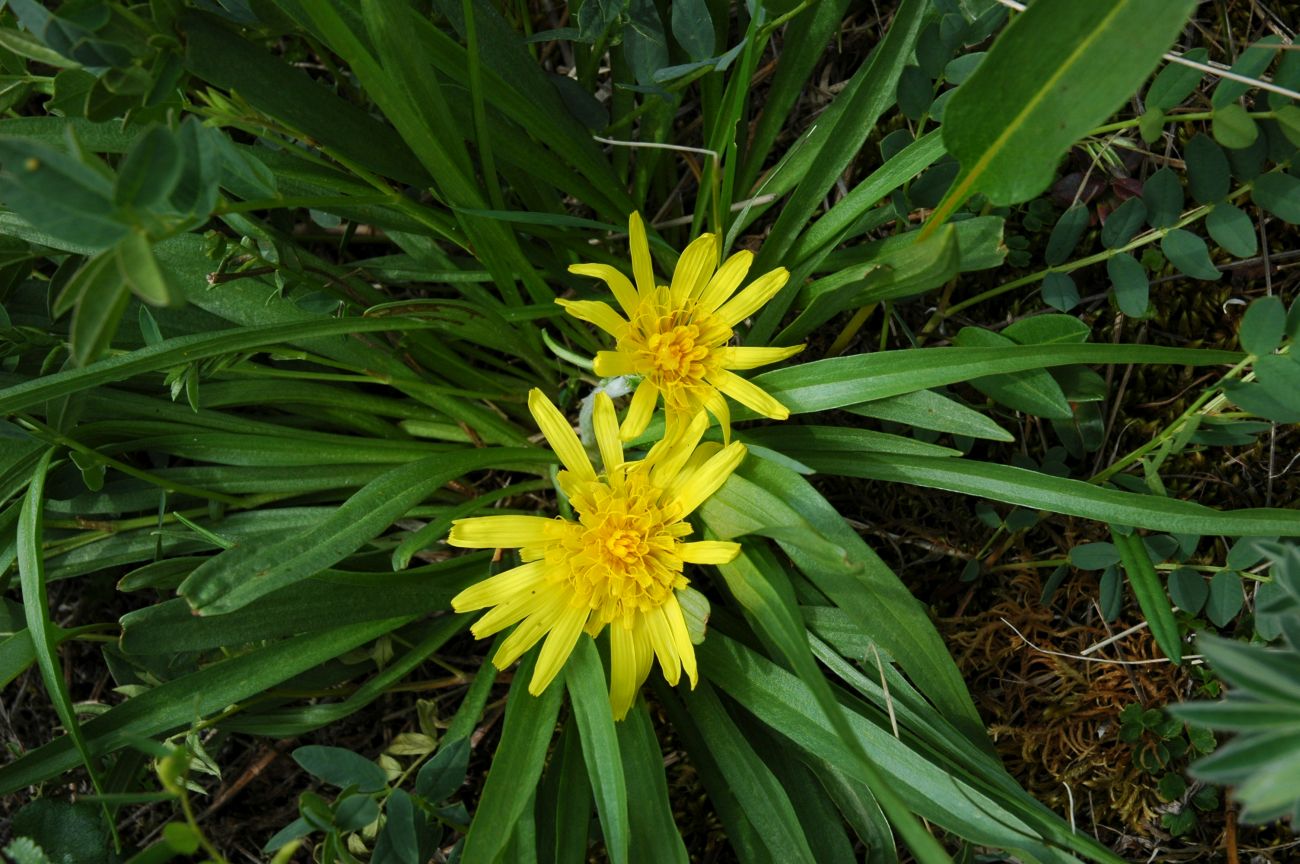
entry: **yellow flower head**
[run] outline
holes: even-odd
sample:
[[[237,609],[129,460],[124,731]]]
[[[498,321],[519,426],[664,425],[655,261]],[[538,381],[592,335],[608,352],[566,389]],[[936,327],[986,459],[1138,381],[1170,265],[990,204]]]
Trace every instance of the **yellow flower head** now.
[[[598,476],[572,427],[539,389],[529,395],[529,409],[564,467],[556,482],[569,499],[578,521],[507,515],[455,520],[447,543],[465,548],[519,548],[523,564],[465,589],[451,601],[457,613],[493,607],[471,629],[480,639],[517,623],[518,627],[503,641],[492,662],[502,670],[546,636],[528,690],[539,695],[562,668],[583,630],[594,637],[609,624],[611,668],[610,698],[616,720],[626,715],[656,656],[668,682],[675,686],[683,668],[694,687],[696,680],[695,654],[675,591],[687,587],[683,564],[724,564],[737,557],[739,544],[720,541],[683,542],[693,528],[683,520],[724,483],[746,454],[743,444],[699,443],[708,421],[701,413],[678,436],[655,444],[643,460],[625,463],[614,407],[607,394],[597,394],[592,418],[605,472]]]
[[[737,293],[752,263],[752,252],[739,251],[717,268],[719,245],[714,234],[701,235],[682,252],[669,286],[656,284],[646,233],[640,215],[634,212],[629,219],[631,260],[636,286],[615,267],[596,263],[572,265],[569,272],[605,280],[626,318],[604,302],[557,300],[569,314],[600,327],[616,338],[616,350],[597,353],[594,370],[601,376],[642,375],[620,432],[625,441],[643,433],[661,395],[664,400],[666,425],[671,436],[705,408],[715,416],[729,439],[729,411],[723,393],[765,417],[782,420],[790,415],[786,407],[757,386],[731,371],[750,369],[791,357],[805,347],[738,347],[729,345],[735,325],[752,315],[784,286],[790,273],[781,267],[762,275]]]

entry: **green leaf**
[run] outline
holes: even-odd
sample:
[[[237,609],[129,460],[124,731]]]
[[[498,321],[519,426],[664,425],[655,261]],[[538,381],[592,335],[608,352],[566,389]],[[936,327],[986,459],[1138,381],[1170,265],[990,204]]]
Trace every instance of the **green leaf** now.
[[[1068,0],[1037,0],[1007,26],[970,79],[957,90],[945,110],[943,132],[948,151],[962,163],[962,173],[931,221],[942,222],[972,193],[983,192],[993,204],[1008,205],[1032,198],[1048,186],[1059,158],[1090,129],[1105,120],[1141,85],[1181,30],[1195,4],[1193,0],[1098,0],[1084,4]]]
[[[433,757],[422,766],[416,777],[415,790],[420,797],[431,803],[444,801],[453,795],[465,782],[470,752],[469,739],[465,735],[449,741],[445,739]]]
[[[1071,564],[1078,569],[1087,570],[1100,570],[1117,563],[1121,560],[1121,555],[1114,544],[1105,542],[1093,542],[1072,547],[1068,556]]]
[[[1258,78],[1270,64],[1282,46],[1282,38],[1276,35],[1269,35],[1255,42],[1240,53],[1230,70],[1234,74],[1248,78]],[[1225,107],[1247,92],[1251,85],[1244,82],[1223,77],[1217,84],[1211,99],[1212,107],[1217,110]]]
[[[398,318],[365,319],[299,320],[291,323],[235,328],[213,334],[201,333],[172,338],[158,344],[102,360],[82,368],[62,371],[18,384],[0,391],[0,414],[12,413],[42,402],[138,375],[213,356],[262,348],[280,343],[303,344],[322,337],[389,330],[427,329],[437,326],[434,322]]]
[[[235,703],[251,697],[396,628],[410,619],[401,618],[345,625],[325,632],[289,639],[205,666],[199,671],[162,684],[133,697],[81,725],[91,751],[100,755],[121,748],[140,738],[157,736],[191,725],[195,719],[217,714]],[[0,794],[6,794],[56,776],[80,764],[70,737],[65,735],[16,759],[0,769]]]
[[[1238,207],[1226,202],[1219,202],[1206,217],[1206,228],[1211,238],[1226,251],[1235,256],[1244,258],[1255,255],[1258,248],[1258,239],[1254,225],[1248,215]]]
[[[1120,555],[1128,580],[1157,645],[1172,662],[1179,665],[1182,661],[1182,644],[1177,623],[1175,619],[1167,596],[1141,538],[1135,533],[1123,534],[1112,526],[1111,533],[1114,544]]]
[[[120,165],[113,193],[115,205],[147,209],[155,206],[169,197],[181,177],[182,163],[180,150],[172,133],[162,125],[152,127],[137,140]]]
[[[715,43],[714,25],[707,3],[703,0],[675,0],[671,5],[671,28],[675,39],[693,61],[702,61],[713,56]]]
[[[1243,607],[1244,599],[1240,575],[1230,570],[1221,570],[1214,574],[1209,583],[1209,594],[1205,608],[1207,618],[1218,627],[1226,627],[1234,620]]]
[[[569,693],[580,735],[584,759],[605,841],[606,849],[611,861],[622,864],[628,860],[629,840],[629,802],[621,755],[609,698],[605,688],[605,673],[593,639],[581,635],[565,667],[565,683]]]
[[[619,20],[627,5],[627,0],[585,0],[575,13],[579,31],[578,40],[592,44],[604,38]]]
[[[393,468],[368,483],[323,521],[304,531],[270,543],[236,546],[208,560],[187,577],[178,590],[198,614],[215,615],[233,611],[275,590],[309,577],[338,561],[374,537],[435,490],[472,469],[547,458],[541,451],[483,448],[455,454],[440,454]]]
[[[385,805],[385,820],[383,828],[377,837],[371,859],[372,864],[417,864],[421,860],[419,838],[419,832],[426,817],[417,807],[410,795],[401,789],[393,789]]]
[[[1090,221],[1090,210],[1086,205],[1076,204],[1065,211],[1054,226],[1048,240],[1044,254],[1045,263],[1051,267],[1064,263],[1073,253]]]
[[[1255,203],[1279,218],[1290,224],[1300,224],[1300,180],[1285,173],[1273,171],[1256,178],[1252,195]]]
[[[662,753],[651,720],[643,702],[638,701],[623,720],[615,726],[628,787],[636,790],[637,806],[629,808],[630,847],[638,851],[638,859],[669,864],[687,864],[688,858],[681,834],[674,821],[672,806],[669,800]]]
[[[98,250],[111,245],[127,231],[127,225],[117,217],[112,200],[112,184],[102,174],[66,153],[25,138],[0,137],[0,199],[34,227],[74,250]]]
[[[1169,62],[1155,77],[1147,91],[1146,98],[1147,107],[1163,111],[1168,111],[1179,106],[1200,83],[1204,73],[1200,70],[1175,62]],[[1201,47],[1197,47],[1182,53],[1184,58],[1204,64],[1208,59],[1208,49]]]
[[[1059,385],[1046,370],[1037,369],[995,376],[971,378],[969,384],[996,401],[1018,411],[1049,418],[1066,419],[1072,417],[1072,410]],[[997,347],[1015,344],[1005,336],[975,327],[963,327],[954,340],[960,347]]]
[[[1172,229],[1162,240],[1161,249],[1168,260],[1183,273],[1193,278],[1210,281],[1218,280],[1223,274],[1211,260],[1205,241],[1195,234],[1184,229]]]
[[[1214,139],[1223,146],[1232,150],[1240,150],[1249,147],[1259,139],[1259,129],[1255,122],[1241,105],[1234,102],[1214,111],[1211,128]]]
[[[1243,359],[1240,353],[1203,349],[1189,350],[1140,345],[1065,344],[1048,346],[964,347],[895,350],[826,359],[793,366],[756,376],[753,381],[797,414],[832,409],[964,381],[977,377],[1084,363],[1164,363],[1195,366],[1219,364],[1233,365]],[[4,394],[0,391],[0,411],[5,408]]]
[[[142,232],[133,229],[114,248],[118,273],[122,283],[143,300],[156,306],[167,306],[176,305],[183,301],[183,295],[175,289],[160,268],[148,240]]]
[[[1272,354],[1282,342],[1286,317],[1286,310],[1280,298],[1276,296],[1265,296],[1257,299],[1249,305],[1240,323],[1238,335],[1243,350],[1258,357]]]
[[[1194,199],[1203,204],[1209,204],[1224,198],[1230,190],[1230,167],[1226,156],[1221,148],[1209,137],[1203,134],[1197,134],[1186,144],[1185,157],[1189,182],[1189,189]]]
[[[915,427],[991,440],[1006,441],[1014,440],[1012,435],[983,414],[953,399],[928,390],[914,392],[844,407],[850,413],[904,424]]]
[[[516,670],[506,706],[505,722],[462,853],[463,864],[491,864],[500,859],[525,808],[533,797],[555,727],[563,692],[562,687],[551,685],[538,697],[530,696],[526,689],[534,668],[536,651],[528,653]]]
[[[1117,303],[1122,312],[1131,317],[1143,318],[1148,315],[1150,305],[1149,296],[1149,280],[1144,266],[1129,253],[1119,253],[1110,257],[1107,263],[1107,271],[1113,286]]]
[[[788,454],[821,472],[908,484],[982,496],[996,501],[1151,530],[1221,536],[1276,536],[1300,534],[1300,514],[1286,509],[1264,508],[1221,511],[1192,502],[1101,488],[1081,481],[1055,477],[1025,469],[948,457],[857,454],[850,456],[796,451]]]
[[[328,784],[341,788],[355,786],[361,792],[375,792],[387,787],[387,778],[383,768],[349,749],[331,746],[309,745],[296,748],[292,753],[292,757],[304,770]]]
[[[655,4],[649,0],[630,0],[623,35],[626,56],[639,84],[649,86],[655,84],[655,73],[669,64],[669,54],[661,18]]]
[[[1106,217],[1101,232],[1101,241],[1107,249],[1116,249],[1127,244],[1146,221],[1148,213],[1147,206],[1142,197],[1130,197]]]
[[[46,591],[46,576],[42,548],[44,541],[44,501],[46,480],[54,453],[53,449],[46,452],[37,465],[29,483],[17,524],[17,559],[24,614],[37,665],[46,691],[60,720],[89,774],[96,793],[102,794],[104,790],[99,767],[74,708],[56,649],[58,644],[57,629],[51,618]]]
[[[897,97],[899,108],[908,119],[920,120],[926,113],[934,99],[934,85],[932,79],[917,65],[908,65],[903,68],[899,76]]]
[[[1142,199],[1147,209],[1147,221],[1154,228],[1168,227],[1176,222],[1180,217],[1184,202],[1184,191],[1177,174],[1170,168],[1164,167],[1152,174],[1143,185]]]
[[[1048,272],[1043,280],[1041,290],[1043,301],[1048,305],[1063,312],[1067,312],[1076,307],[1080,301],[1080,296],[1074,281],[1068,274],[1061,272]]]
[[[1182,611],[1195,615],[1202,609],[1209,594],[1209,588],[1203,576],[1198,571],[1187,568],[1179,568],[1169,573],[1169,592],[1173,601]]]

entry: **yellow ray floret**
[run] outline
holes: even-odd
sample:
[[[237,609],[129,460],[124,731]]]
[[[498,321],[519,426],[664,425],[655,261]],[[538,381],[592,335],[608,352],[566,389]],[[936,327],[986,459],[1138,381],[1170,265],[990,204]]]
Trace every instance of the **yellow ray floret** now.
[[[734,327],[757,311],[784,286],[790,274],[783,268],[771,270],[740,290],[754,258],[749,251],[738,252],[717,267],[718,243],[714,234],[701,235],[682,252],[669,285],[656,284],[645,230],[639,213],[633,213],[628,223],[634,283],[612,266],[600,264],[571,265],[570,272],[602,279],[609,285],[622,314],[605,302],[558,300],[568,313],[607,331],[615,340],[615,350],[598,352],[594,370],[601,376],[638,375],[642,378],[620,430],[624,441],[643,433],[658,401],[662,396],[668,433],[673,434],[704,409],[715,416],[729,440],[729,413],[723,393],[769,419],[787,419],[789,412],[778,400],[730,370],[744,370],[784,360],[805,347],[731,347]]]
[[[480,639],[516,624],[492,660],[502,670],[544,638],[528,690],[539,695],[559,673],[583,631],[593,636],[610,627],[611,703],[615,718],[626,716],[656,657],[667,681],[675,686],[684,670],[693,687],[697,679],[695,655],[676,592],[688,586],[683,564],[725,564],[737,557],[739,544],[723,541],[684,541],[693,529],[684,519],[723,484],[746,454],[742,443],[699,445],[708,421],[699,413],[672,439],[660,442],[641,461],[625,462],[615,410],[607,393],[597,393],[592,423],[605,470],[598,476],[572,427],[538,389],[530,392],[529,409],[564,467],[557,480],[569,498],[578,521],[530,516],[492,516],[455,520],[447,543],[465,548],[519,548],[525,563],[465,589],[451,601],[457,613],[489,608],[471,630]]]

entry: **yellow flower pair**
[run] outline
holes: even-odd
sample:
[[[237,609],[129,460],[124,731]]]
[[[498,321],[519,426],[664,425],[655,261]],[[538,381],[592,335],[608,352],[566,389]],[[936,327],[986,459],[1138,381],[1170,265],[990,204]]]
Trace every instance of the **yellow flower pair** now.
[[[544,638],[528,690],[539,695],[557,676],[583,631],[594,637],[610,627],[610,700],[616,720],[626,716],[656,657],[667,681],[675,686],[684,670],[693,687],[697,679],[695,655],[676,592],[687,587],[684,564],[727,564],[739,554],[739,543],[683,540],[693,530],[685,519],[725,482],[746,455],[742,443],[700,443],[712,413],[729,441],[730,417],[724,394],[768,418],[785,419],[789,412],[776,399],[733,372],[785,359],[803,349],[729,347],[733,327],[755,312],[785,284],[789,274],[782,268],[765,274],[737,293],[753,259],[749,252],[738,252],[717,268],[718,244],[714,235],[704,234],[683,250],[669,286],[656,285],[646,235],[639,213],[630,216],[630,247],[635,285],[614,267],[600,264],[573,265],[570,272],[604,279],[627,318],[603,302],[557,300],[571,315],[596,325],[616,338],[616,350],[598,352],[594,369],[602,376],[642,376],[620,428],[613,403],[603,391],[594,397],[593,428],[604,471],[596,471],[571,425],[539,389],[529,392],[529,409],[563,466],[557,482],[578,517],[577,521],[530,516],[489,516],[454,521],[448,544],[468,548],[518,548],[524,563],[464,590],[451,601],[457,613],[490,608],[471,628],[478,639],[517,624],[492,660],[502,670]],[[666,432],[641,460],[625,461],[622,443],[643,433],[662,397]]]

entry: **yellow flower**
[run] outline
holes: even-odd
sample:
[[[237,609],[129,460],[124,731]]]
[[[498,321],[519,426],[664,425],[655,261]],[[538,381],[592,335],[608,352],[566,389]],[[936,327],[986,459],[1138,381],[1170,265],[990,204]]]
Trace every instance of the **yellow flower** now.
[[[688,245],[679,258],[670,285],[656,285],[647,238],[640,215],[634,212],[629,219],[631,262],[636,285],[615,267],[594,263],[571,265],[572,273],[600,278],[607,283],[626,318],[604,302],[556,300],[571,315],[600,327],[616,339],[615,350],[597,352],[594,370],[601,376],[642,375],[620,431],[625,441],[643,433],[661,395],[669,437],[705,408],[715,416],[729,441],[730,417],[724,394],[767,418],[785,420],[790,411],[761,388],[734,373],[783,360],[801,351],[803,347],[741,347],[729,345],[734,326],[753,314],[785,285],[790,273],[781,267],[762,275],[737,293],[752,263],[752,252],[739,251],[717,268],[718,244],[714,234],[704,234]]]
[[[611,670],[610,698],[616,720],[626,715],[656,656],[668,683],[675,685],[684,669],[693,687],[697,676],[695,654],[675,592],[687,586],[683,564],[724,564],[737,557],[739,544],[721,541],[683,542],[693,528],[683,520],[724,483],[746,454],[742,443],[698,445],[708,419],[701,413],[675,438],[658,442],[641,461],[625,462],[614,407],[607,394],[598,393],[592,413],[596,439],[605,470],[598,476],[572,427],[539,389],[529,394],[529,409],[564,467],[556,481],[569,500],[579,520],[508,515],[455,520],[447,543],[465,548],[519,548],[523,564],[465,589],[451,601],[457,613],[493,607],[471,627],[479,639],[518,623],[492,660],[502,670],[546,636],[528,690],[539,695],[562,668],[583,630],[594,637],[609,625]]]

